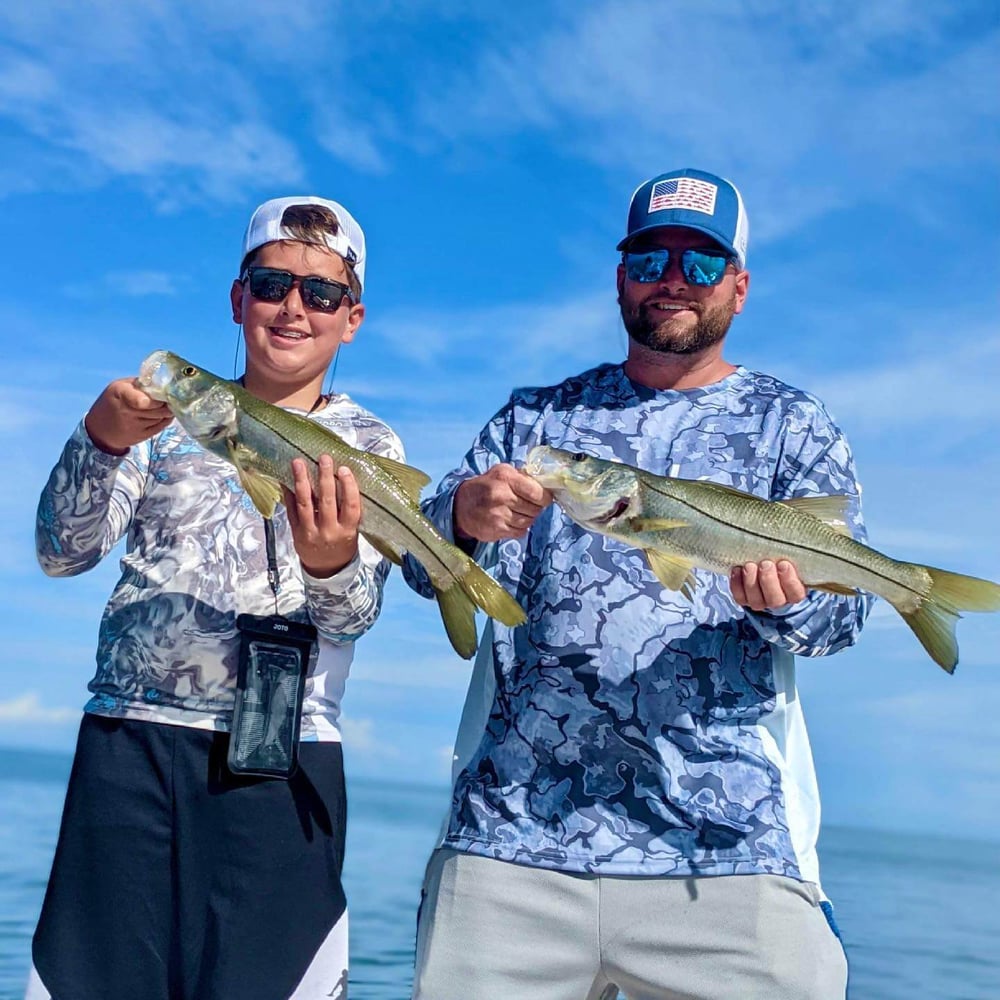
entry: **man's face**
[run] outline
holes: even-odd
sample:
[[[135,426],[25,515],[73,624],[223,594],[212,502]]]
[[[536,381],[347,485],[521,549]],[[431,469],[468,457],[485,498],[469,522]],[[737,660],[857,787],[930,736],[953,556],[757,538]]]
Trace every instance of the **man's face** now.
[[[749,283],[749,272],[738,271],[735,264],[728,265],[722,281],[715,286],[700,286],[688,283],[680,269],[681,252],[688,249],[719,251],[720,247],[708,237],[695,230],[679,227],[668,227],[652,231],[636,239],[627,249],[636,253],[661,248],[671,251],[670,262],[658,280],[644,283],[628,279],[623,264],[618,267],[618,297],[623,323],[631,339],[642,346],[661,353],[691,354],[700,352],[724,340],[734,315],[742,310]]]

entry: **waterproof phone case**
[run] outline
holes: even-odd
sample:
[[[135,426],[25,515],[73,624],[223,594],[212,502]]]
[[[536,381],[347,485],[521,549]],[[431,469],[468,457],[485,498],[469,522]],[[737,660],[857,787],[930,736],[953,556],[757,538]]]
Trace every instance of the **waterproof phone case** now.
[[[241,641],[236,694],[228,755],[228,766],[233,773],[262,775],[287,779],[296,767],[305,678],[312,648],[316,640],[316,630],[311,624],[291,621],[277,616],[260,616],[241,614],[237,620]]]

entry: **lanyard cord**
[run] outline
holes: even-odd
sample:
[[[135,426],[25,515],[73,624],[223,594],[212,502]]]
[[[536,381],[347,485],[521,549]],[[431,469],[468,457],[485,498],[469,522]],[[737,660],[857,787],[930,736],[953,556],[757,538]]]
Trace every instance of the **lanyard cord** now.
[[[278,597],[280,590],[280,578],[276,555],[275,538],[272,518],[264,518],[265,543],[267,562],[267,577],[270,588],[274,596],[275,606],[275,614],[278,614]]]

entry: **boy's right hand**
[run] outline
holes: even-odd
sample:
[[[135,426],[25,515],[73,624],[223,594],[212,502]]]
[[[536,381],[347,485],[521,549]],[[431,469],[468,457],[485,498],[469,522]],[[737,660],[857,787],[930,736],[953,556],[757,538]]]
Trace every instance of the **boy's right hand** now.
[[[456,537],[460,539],[476,539],[482,542],[521,537],[527,533],[536,518],[553,499],[550,491],[540,486],[535,480],[509,464],[503,463],[491,467],[485,474],[465,480],[456,490],[453,506],[453,526]]]
[[[85,417],[85,428],[92,441],[103,452],[118,455],[125,455],[133,445],[149,438],[167,426],[173,419],[173,415],[166,404],[152,399],[137,386],[134,378],[123,378],[111,382],[95,402]]]

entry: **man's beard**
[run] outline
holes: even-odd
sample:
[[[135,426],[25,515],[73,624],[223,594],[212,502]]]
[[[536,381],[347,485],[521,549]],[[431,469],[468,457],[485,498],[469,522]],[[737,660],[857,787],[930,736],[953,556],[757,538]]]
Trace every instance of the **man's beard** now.
[[[722,341],[727,333],[735,313],[735,292],[728,301],[713,306],[700,313],[694,326],[678,332],[671,331],[670,327],[675,318],[672,314],[664,314],[653,307],[640,304],[635,311],[627,311],[619,298],[623,323],[630,338],[640,345],[661,353],[688,354],[698,353]]]

